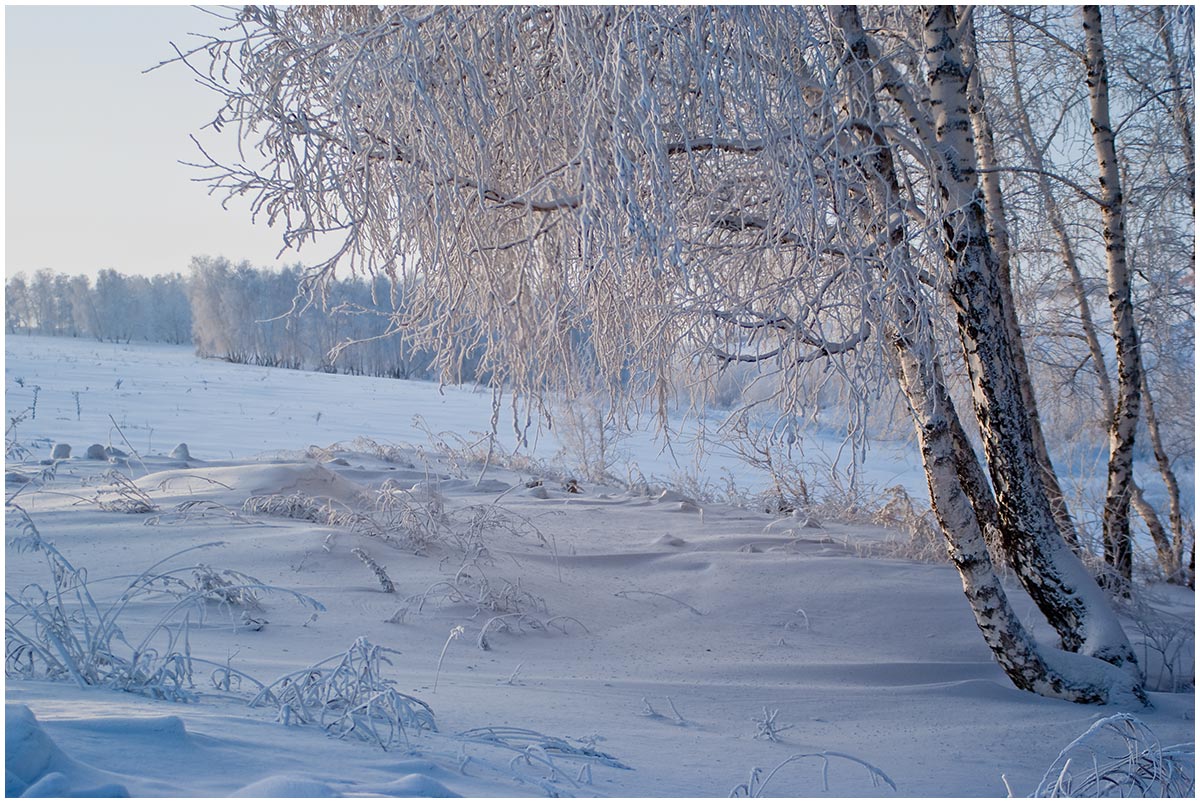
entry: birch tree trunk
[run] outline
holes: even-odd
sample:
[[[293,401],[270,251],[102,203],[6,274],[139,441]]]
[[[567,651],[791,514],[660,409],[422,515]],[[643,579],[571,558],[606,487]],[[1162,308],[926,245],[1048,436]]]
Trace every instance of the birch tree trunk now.
[[[1105,561],[1116,574],[1116,586],[1126,589],[1132,578],[1132,546],[1129,515],[1133,477],[1133,450],[1141,399],[1141,361],[1132,300],[1130,271],[1127,262],[1124,222],[1124,202],[1109,109],[1107,68],[1105,59],[1101,14],[1098,6],[1084,6],[1082,10],[1086,45],[1087,71],[1092,131],[1099,167],[1101,209],[1107,268],[1107,283],[1117,361],[1117,383],[1114,412],[1109,431],[1110,454],[1103,524]]]
[[[1050,181],[1042,150],[1037,143],[1023,95],[1012,18],[1008,21],[1009,39],[1009,63],[1013,94],[1012,112],[1017,128],[1016,137],[1034,174],[1049,225],[1059,245],[1059,250],[1078,309],[1080,324],[1096,377],[1104,420],[1113,421],[1115,405],[1111,380],[1072,241]],[[1183,563],[1186,536],[1184,531],[1178,483],[1162,443],[1145,370],[1141,374],[1142,409],[1160,473],[1168,492],[1170,535],[1135,481],[1130,488],[1132,506],[1144,520],[1154,542],[1160,565],[1169,583],[1185,583],[1189,581]]]
[[[1042,429],[1041,420],[1016,311],[1011,270],[1011,252],[1007,222],[996,159],[993,130],[986,112],[982,82],[976,51],[974,25],[970,22],[965,28],[962,45],[963,61],[969,75],[967,89],[976,156],[981,173],[981,182],[987,213],[988,228],[997,259],[997,279],[1003,303],[1004,321],[1012,348],[1012,359],[1018,375],[1022,399],[1029,419],[1034,449],[1040,465],[1043,480],[1063,539],[1075,549],[1079,550],[1079,537],[1063,492],[1052,463]]]
[[[1004,319],[996,256],[990,241],[983,198],[979,190],[967,95],[967,71],[960,56],[958,19],[952,6],[926,8],[924,38],[935,142],[927,144],[937,157],[935,180],[942,203],[942,231],[946,257],[952,272],[949,291],[956,310],[960,339],[971,382],[974,406],[998,503],[1002,545],[1022,583],[1060,637],[1065,650],[1085,653],[1125,668],[1141,680],[1135,654],[1109,604],[1084,567],[1062,539],[1042,478]]]
[[[1009,63],[1013,89],[1012,111],[1017,127],[1017,139],[1021,145],[1030,168],[1032,168],[1050,227],[1059,245],[1059,251],[1079,313],[1081,326],[1096,376],[1104,415],[1110,419],[1114,405],[1111,384],[1103,352],[1093,319],[1086,290],[1067,226],[1050,183],[1043,153],[1037,142],[1024,100],[1019,71],[1013,24],[1009,18]]]
[[[904,215],[900,211],[903,195],[876,101],[870,47],[856,8],[847,5],[837,10],[837,21],[845,40],[844,66],[850,80],[845,117],[854,122],[854,153],[866,183],[867,207],[859,212],[870,242],[882,243],[880,258],[885,281],[895,290],[888,294],[887,336],[897,355],[901,387],[914,418],[933,509],[946,539],[949,556],[958,571],[978,627],[999,665],[1018,688],[1043,695],[1084,703],[1105,703],[1128,698],[1146,700],[1137,677],[1097,661],[1039,648],[1013,611],[989,555],[975,501],[982,490],[970,487],[983,474],[973,451],[957,441],[963,430],[939,367],[930,323],[919,298],[918,272],[910,259]],[[992,499],[983,482],[988,502]]]
[[[1171,24],[1168,20],[1162,6],[1153,7],[1153,17],[1157,25],[1166,60],[1168,77],[1172,92],[1172,114],[1180,131],[1182,150],[1186,166],[1187,191],[1191,200],[1193,215],[1195,211],[1195,142],[1193,117],[1183,89],[1182,71],[1175,51]]]

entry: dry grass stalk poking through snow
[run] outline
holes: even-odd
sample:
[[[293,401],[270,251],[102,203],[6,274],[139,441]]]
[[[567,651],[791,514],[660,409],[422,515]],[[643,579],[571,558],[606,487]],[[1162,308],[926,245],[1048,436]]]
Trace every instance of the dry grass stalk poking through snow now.
[[[350,551],[363,562],[375,575],[382,589],[386,593],[395,593],[396,589],[393,582],[387,573],[386,568],[379,564],[364,550],[360,548],[354,548]]]
[[[157,512],[159,508],[152,498],[128,477],[120,471],[114,469],[105,473],[100,479],[107,486],[99,488],[92,497],[82,500],[95,505],[105,512],[116,512],[128,514],[140,514]]]
[[[734,787],[729,796],[757,798],[763,796],[767,786],[783,768],[793,763],[812,758],[821,760],[822,793],[830,793],[829,777],[830,759],[837,758],[859,765],[868,770],[873,786],[878,787],[882,782],[897,792],[897,786],[881,769],[863,760],[848,754],[831,751],[824,751],[817,753],[795,754],[782,761],[763,777],[763,770],[757,767],[752,768],[750,779],[745,783]]]

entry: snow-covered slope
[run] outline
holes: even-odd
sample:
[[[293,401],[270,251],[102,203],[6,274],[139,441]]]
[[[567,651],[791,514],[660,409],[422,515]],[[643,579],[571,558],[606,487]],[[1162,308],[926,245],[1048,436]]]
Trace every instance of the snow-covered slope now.
[[[222,796],[447,795],[721,796],[801,753],[768,780],[765,795],[997,795],[1031,793],[1063,747],[1110,711],[1050,701],[1014,690],[987,654],[950,566],[869,557],[886,530],[828,522],[779,521],[759,512],[696,502],[676,492],[584,484],[576,488],[524,461],[481,468],[422,448],[390,448],[391,442],[425,443],[411,418],[419,413],[433,431],[485,431],[492,412],[488,396],[425,384],[252,368],[196,360],[179,349],[11,337],[6,344],[6,407],[11,417],[27,407],[38,384],[37,417],[18,423],[18,436],[34,453],[6,468],[35,478],[53,442],[70,442],[75,456],[16,496],[39,533],[85,575],[102,611],[153,563],[192,547],[156,569],[219,597],[211,577],[264,586],[256,603],[178,605],[188,590],[161,582],[123,607],[117,623],[132,644],[163,621],[153,644],[165,658],[169,636],[192,657],[195,688],[161,699],[40,679],[6,678],[6,790],[10,793]],[[336,739],[321,728],[349,722],[337,700],[372,698],[378,716],[388,689],[428,703],[437,728],[391,733],[362,709],[355,729]],[[30,602],[54,581],[21,516],[9,514],[5,577],[8,594]],[[286,691],[335,677],[301,670],[336,655],[364,656],[381,647],[378,681],[357,662],[354,688],[344,685],[323,711],[288,702]],[[1135,712],[1165,745],[1193,741],[1194,695],[1154,693],[1155,709]],[[119,466],[80,457],[92,441],[139,453]],[[670,474],[648,439],[631,445],[646,474]],[[1193,596],[1176,589],[1155,589],[1176,612],[1192,622]],[[132,514],[114,510],[132,499],[155,509]],[[114,485],[114,466],[137,479],[134,486]],[[191,460],[167,455],[181,440],[190,444]],[[911,477],[913,463],[877,469]],[[264,697],[259,686],[297,672]],[[1028,599],[1013,590],[1019,610],[1035,616]],[[372,561],[395,587],[387,593]]]

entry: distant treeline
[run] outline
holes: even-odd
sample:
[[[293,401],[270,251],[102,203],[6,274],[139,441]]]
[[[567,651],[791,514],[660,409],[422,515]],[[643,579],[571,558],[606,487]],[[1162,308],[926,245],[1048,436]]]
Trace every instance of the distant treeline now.
[[[94,338],[101,341],[124,342],[139,340],[180,344],[192,339],[192,317],[188,299],[187,282],[179,273],[151,277],[126,276],[113,270],[101,270],[94,284],[85,276],[56,275],[43,268],[30,279],[19,273],[7,280],[5,290],[5,327],[8,334],[22,333]]]
[[[435,379],[431,354],[413,348],[402,333],[384,337],[393,310],[400,302],[387,280],[332,279],[321,304],[294,304],[302,269],[298,267],[275,270],[256,269],[245,262],[233,265],[227,259],[202,257],[192,261],[190,275],[128,276],[112,270],[101,271],[93,284],[87,276],[68,276],[41,269],[31,279],[19,273],[6,281],[6,333],[83,337],[112,342],[194,343],[198,355],[240,363],[400,378]],[[478,378],[469,360],[456,378],[466,382]],[[352,342],[333,357],[335,347]]]

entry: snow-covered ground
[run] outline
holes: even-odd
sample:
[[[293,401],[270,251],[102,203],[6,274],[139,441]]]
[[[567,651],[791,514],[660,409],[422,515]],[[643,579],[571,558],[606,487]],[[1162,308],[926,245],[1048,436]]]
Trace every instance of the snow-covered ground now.
[[[16,436],[33,454],[5,467],[34,478],[56,442],[71,443],[73,457],[16,495],[38,533],[85,575],[101,615],[153,563],[180,580],[137,595],[121,608],[116,625],[134,646],[160,622],[145,663],[166,673],[145,684],[172,699],[10,676],[6,679],[6,793],[225,796],[440,795],[723,796],[757,776],[767,796],[994,796],[1032,793],[1061,750],[1099,719],[1119,712],[1040,699],[1013,689],[987,653],[950,566],[874,557],[871,546],[896,534],[863,525],[775,519],[757,511],[694,502],[661,486],[628,488],[583,482],[573,494],[558,475],[523,457],[497,459],[478,482],[480,465],[434,451],[414,415],[433,433],[456,432],[469,444],[490,427],[491,397],[473,391],[400,381],[275,370],[197,360],[182,348],[14,337],[6,339],[5,402],[9,419],[29,407],[38,386],[36,414],[17,423]],[[686,442],[671,455],[646,435],[620,443],[647,478],[732,471],[747,487],[762,479],[718,457],[694,462]],[[6,591],[28,603],[55,582],[20,515],[7,516]],[[1194,692],[1153,693],[1154,709],[1134,712],[1165,746],[1194,740]],[[899,447],[873,450],[872,481],[921,489],[915,454]],[[1158,586],[1143,593],[1191,629],[1195,604],[1189,591]],[[106,461],[82,459],[92,442],[134,453],[124,464],[136,486],[115,485]],[[386,730],[387,704],[406,700],[418,716],[426,710],[403,694],[429,704],[436,733],[410,717],[404,734]],[[192,656],[195,687],[171,692],[171,649]],[[297,697],[306,688],[344,680],[324,710]],[[212,582],[251,583],[254,577],[258,602]],[[1016,605],[1042,635],[1032,603],[1014,587]],[[301,670],[346,653],[344,672]],[[374,702],[353,721],[336,701]],[[549,460],[558,446],[545,435],[536,456]],[[395,590],[387,593],[367,559],[381,566]],[[168,455],[180,441],[190,446],[190,459]],[[154,507],[146,512],[118,512],[135,501]],[[198,593],[235,601],[194,603]],[[1194,674],[1191,641],[1182,662]]]

